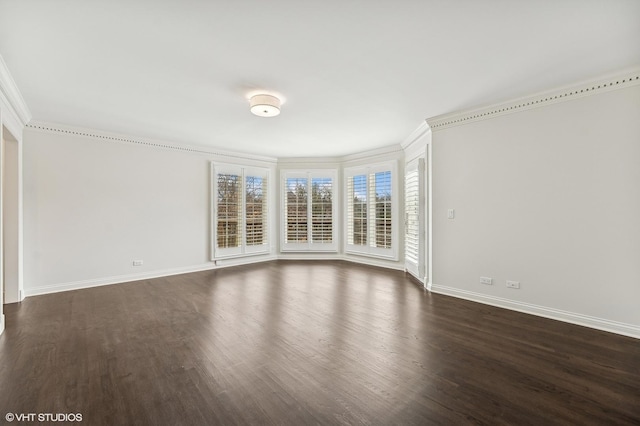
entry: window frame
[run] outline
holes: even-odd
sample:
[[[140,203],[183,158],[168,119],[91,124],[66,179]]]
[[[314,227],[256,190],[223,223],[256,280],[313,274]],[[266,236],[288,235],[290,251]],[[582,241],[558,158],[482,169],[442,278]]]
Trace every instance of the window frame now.
[[[397,161],[386,162],[345,168],[343,176],[344,200],[343,218],[344,222],[344,241],[345,253],[394,260],[398,261],[399,229],[399,224],[401,220],[399,216],[399,207],[402,195],[398,185]],[[371,238],[375,234],[376,221],[369,221],[370,212],[375,211],[375,188],[370,184],[376,173],[390,172],[391,176],[391,237],[390,248],[378,247],[372,243]],[[350,198],[350,179],[365,174],[366,190],[366,201],[367,221],[366,230],[367,240],[366,244],[353,244],[351,236],[350,215],[355,213],[351,211],[353,202]]]
[[[270,250],[270,231],[269,226],[270,222],[269,197],[269,168],[253,167],[223,163],[211,162],[211,175],[210,179],[211,185],[211,260],[262,254],[268,254]],[[219,210],[218,189],[218,178],[219,174],[231,174],[240,177],[241,191],[238,220],[240,242],[238,246],[230,247],[218,247],[218,214]],[[263,232],[261,244],[247,244],[247,177],[262,177],[263,206],[262,225]]]
[[[337,252],[339,247],[338,234],[338,214],[339,186],[337,169],[317,169],[311,170],[289,169],[283,169],[280,173],[280,178],[281,188],[280,192],[281,200],[281,211],[280,252]],[[306,210],[306,231],[307,235],[306,242],[288,242],[288,226],[287,179],[305,179],[307,184]],[[312,191],[314,179],[331,179],[331,222],[332,226],[331,235],[331,242],[327,242],[314,240],[313,217],[313,204]]]

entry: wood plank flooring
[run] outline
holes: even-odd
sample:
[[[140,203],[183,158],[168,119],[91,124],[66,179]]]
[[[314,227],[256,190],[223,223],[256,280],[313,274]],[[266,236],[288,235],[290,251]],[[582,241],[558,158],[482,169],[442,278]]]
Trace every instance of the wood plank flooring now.
[[[8,328],[0,338],[0,420],[8,413],[82,413],[83,424],[100,425],[237,425],[333,425],[447,425],[470,424],[505,425],[577,425],[640,424],[640,341],[638,340],[426,292],[400,272],[340,262],[310,261],[278,261],[27,298],[23,303],[4,306]]]

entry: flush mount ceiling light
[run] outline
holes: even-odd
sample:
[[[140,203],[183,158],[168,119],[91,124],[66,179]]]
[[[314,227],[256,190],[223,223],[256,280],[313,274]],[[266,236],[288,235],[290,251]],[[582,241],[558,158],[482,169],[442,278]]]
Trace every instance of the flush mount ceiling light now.
[[[279,115],[280,113],[281,102],[280,99],[274,96],[265,94],[259,94],[251,97],[250,100],[250,109],[252,113],[258,116],[263,117],[273,117]]]

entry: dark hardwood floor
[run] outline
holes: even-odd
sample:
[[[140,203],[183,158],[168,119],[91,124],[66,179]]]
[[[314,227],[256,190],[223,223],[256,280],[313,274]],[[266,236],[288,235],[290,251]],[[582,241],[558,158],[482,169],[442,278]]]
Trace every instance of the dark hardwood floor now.
[[[315,424],[436,425],[476,424],[503,425],[575,425],[640,424],[640,341],[634,339],[443,296],[427,293],[402,273],[341,262],[278,261],[27,298],[23,303],[4,306],[8,328],[0,338],[0,415],[4,423],[6,413],[82,413],[83,424],[127,425],[268,424],[299,425]]]

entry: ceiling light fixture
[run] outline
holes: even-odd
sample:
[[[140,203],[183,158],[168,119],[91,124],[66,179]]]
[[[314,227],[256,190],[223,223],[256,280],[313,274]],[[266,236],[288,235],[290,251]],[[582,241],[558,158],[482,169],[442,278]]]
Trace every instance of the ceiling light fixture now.
[[[280,114],[280,109],[281,103],[280,99],[274,96],[265,94],[260,94],[250,97],[250,109],[252,113],[258,116],[263,117],[272,117],[276,116]]]

